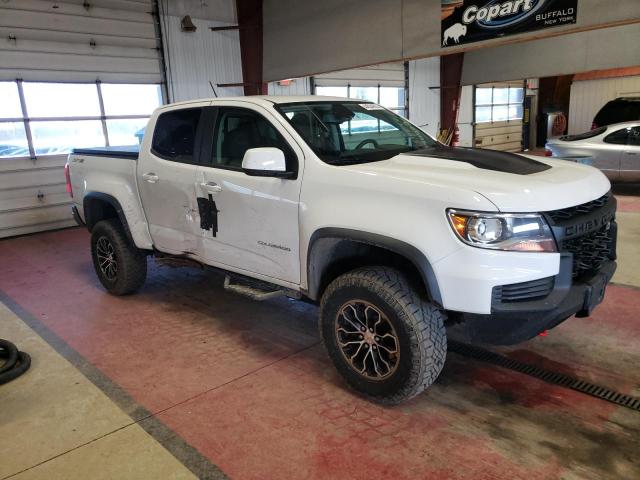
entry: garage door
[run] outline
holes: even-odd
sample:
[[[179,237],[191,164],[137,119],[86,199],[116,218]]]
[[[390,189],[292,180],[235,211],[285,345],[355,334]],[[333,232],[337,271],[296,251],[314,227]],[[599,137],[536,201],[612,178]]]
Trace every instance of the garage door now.
[[[75,146],[98,146],[131,144],[137,141],[137,134],[144,129],[149,112],[163,101],[160,86],[163,80],[159,44],[152,0],[123,1],[119,0],[68,0],[61,2],[38,0],[3,0],[0,4],[0,36],[3,40],[0,50],[0,190],[0,238],[72,225],[68,195],[65,190],[63,168],[68,151]]]
[[[346,97],[367,100],[383,105],[401,115],[406,116],[406,105],[405,68],[403,63],[391,63],[382,65],[340,71],[324,74],[314,77],[315,94],[320,95]]]
[[[522,151],[522,128],[524,92],[524,82],[504,82],[479,85],[475,86],[474,117],[475,126],[474,141],[476,147],[505,151],[518,152]]]

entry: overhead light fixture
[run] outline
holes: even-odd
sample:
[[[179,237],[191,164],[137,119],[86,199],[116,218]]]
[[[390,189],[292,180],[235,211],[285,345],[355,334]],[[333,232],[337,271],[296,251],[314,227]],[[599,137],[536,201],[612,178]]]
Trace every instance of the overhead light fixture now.
[[[189,15],[182,17],[181,24],[181,30],[184,32],[195,32],[197,29]]]

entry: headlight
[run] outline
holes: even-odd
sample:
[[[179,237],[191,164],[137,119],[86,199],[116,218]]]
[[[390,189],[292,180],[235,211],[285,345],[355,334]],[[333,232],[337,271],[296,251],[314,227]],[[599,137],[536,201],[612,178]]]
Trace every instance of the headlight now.
[[[552,233],[545,219],[540,214],[511,214],[487,213],[447,209],[447,215],[450,223],[457,236],[466,244],[481,248],[500,250],[536,252],[556,252],[556,245]]]

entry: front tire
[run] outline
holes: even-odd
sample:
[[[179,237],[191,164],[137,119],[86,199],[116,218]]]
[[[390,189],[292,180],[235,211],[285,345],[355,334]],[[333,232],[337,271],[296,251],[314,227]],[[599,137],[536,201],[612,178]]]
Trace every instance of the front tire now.
[[[135,292],[142,286],[146,279],[147,267],[146,255],[143,251],[137,248],[129,242],[119,221],[115,219],[99,221],[92,230],[91,243],[92,259],[96,273],[100,281],[110,294],[121,296]]]
[[[351,387],[371,400],[384,404],[396,404],[409,399],[419,394],[436,380],[444,365],[447,347],[444,314],[433,305],[424,300],[399,271],[384,267],[368,267],[352,271],[337,278],[328,286],[321,300],[320,321],[321,336],[326,349],[336,368]]]

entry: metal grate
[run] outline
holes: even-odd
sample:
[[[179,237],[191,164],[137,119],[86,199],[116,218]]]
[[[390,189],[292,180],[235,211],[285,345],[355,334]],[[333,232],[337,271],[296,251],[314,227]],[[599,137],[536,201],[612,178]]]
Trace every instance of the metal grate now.
[[[603,263],[611,257],[611,253],[613,240],[611,227],[607,225],[596,231],[581,237],[563,241],[560,250],[564,252],[568,252],[573,254],[573,276],[576,277],[584,273],[598,270]]]
[[[559,210],[544,212],[555,221],[560,221],[570,219],[576,216],[589,213],[603,207],[609,200],[611,196],[611,192],[610,192],[597,199],[587,203]]]
[[[563,374],[543,369],[539,367],[515,360],[485,349],[455,341],[448,341],[448,351],[453,352],[466,357],[485,362],[531,376],[552,384],[571,389],[636,411],[640,411],[640,398],[620,393],[603,386],[598,385]]]

